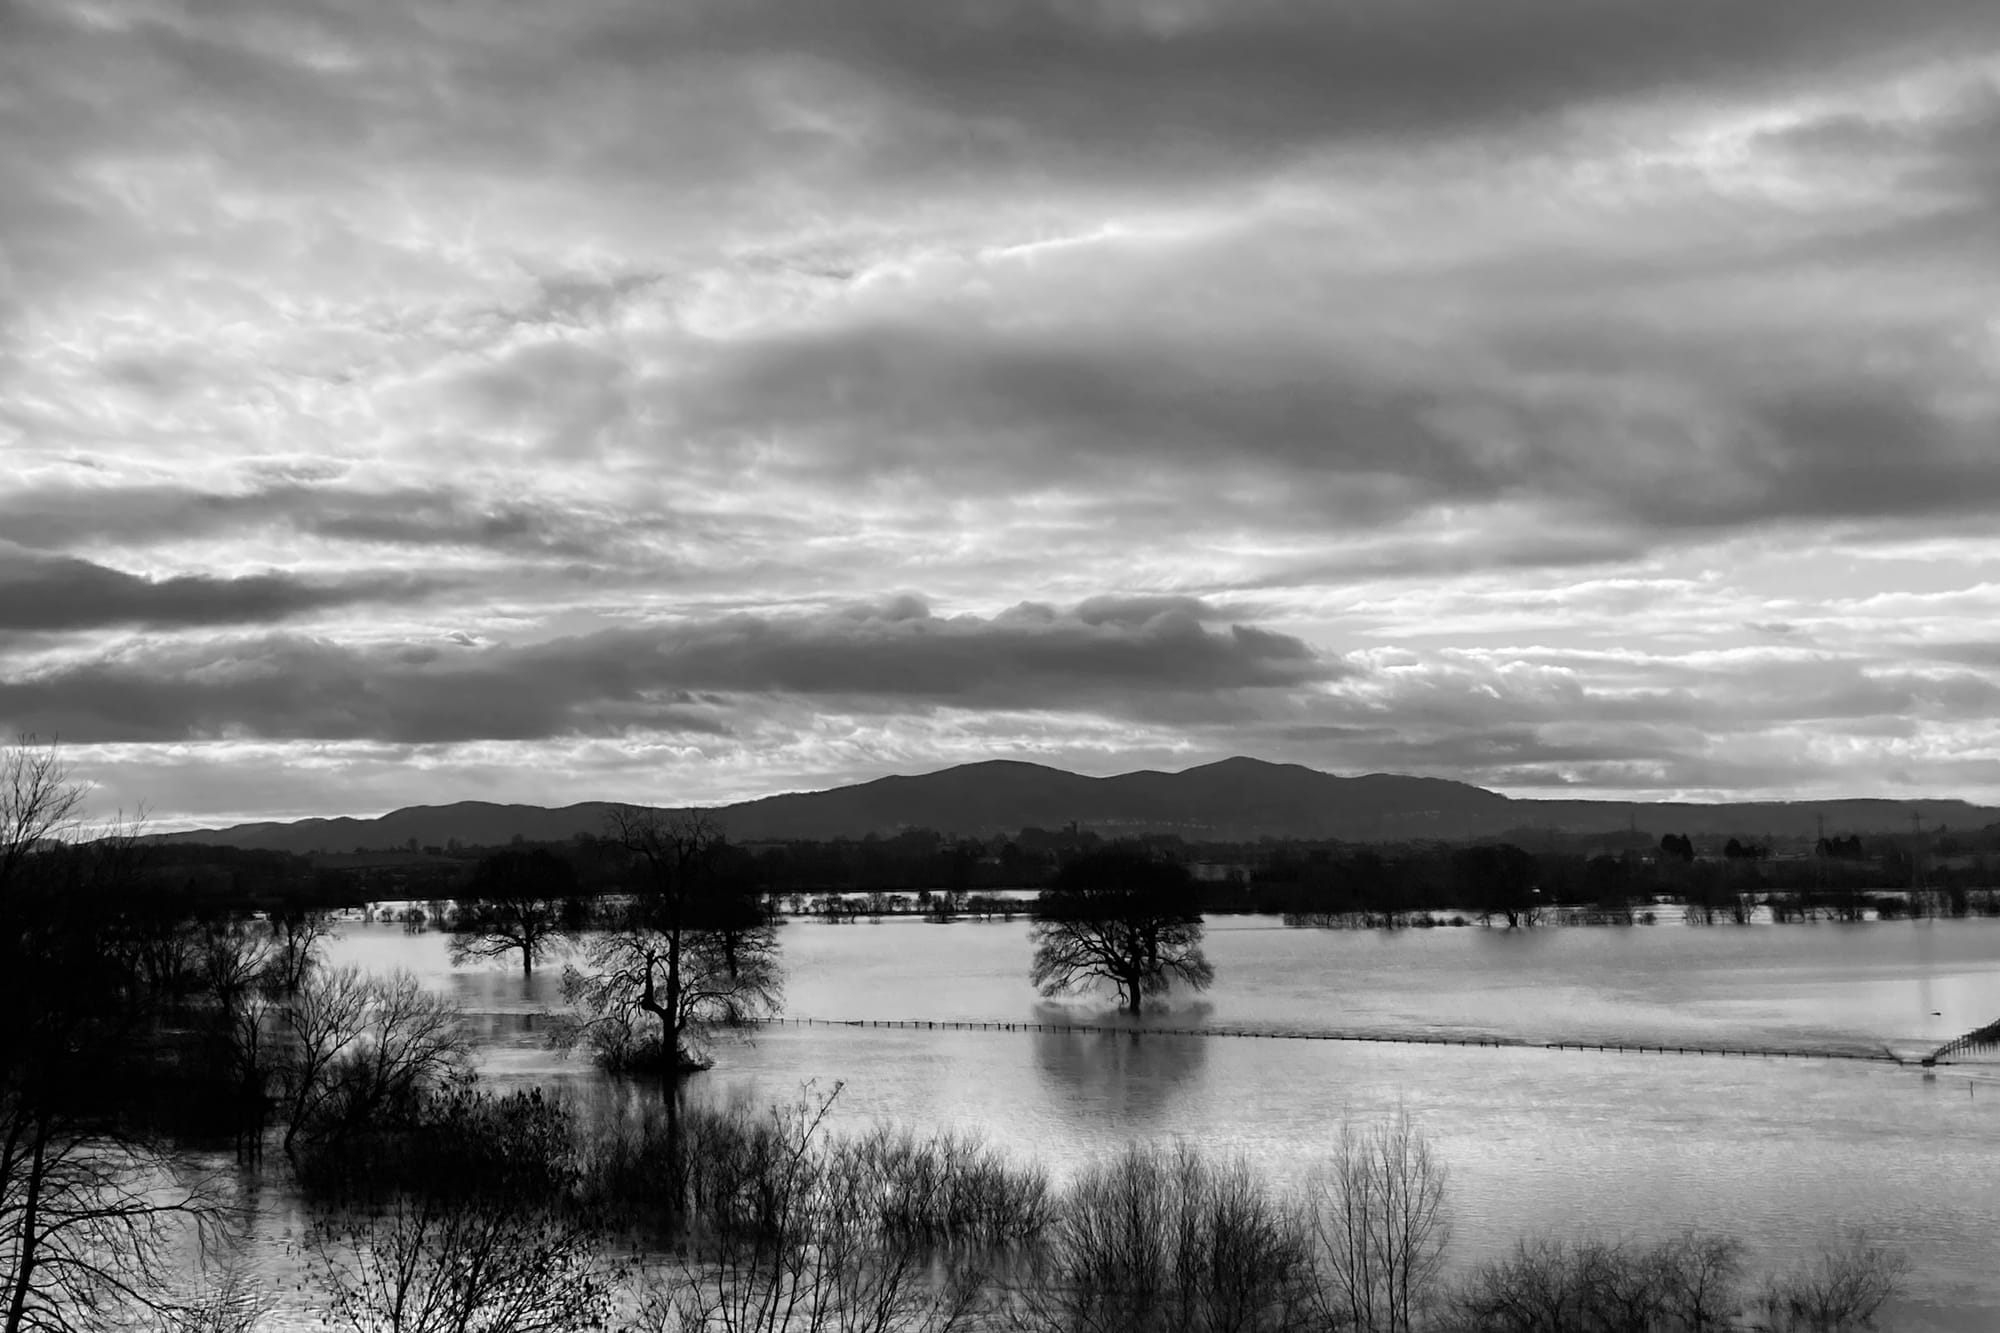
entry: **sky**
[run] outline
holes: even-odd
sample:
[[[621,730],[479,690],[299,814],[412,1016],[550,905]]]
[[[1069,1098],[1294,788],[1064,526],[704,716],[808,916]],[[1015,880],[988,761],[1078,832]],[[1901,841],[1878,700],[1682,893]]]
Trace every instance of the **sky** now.
[[[560,5],[439,0],[9,0],[0,31],[0,730],[56,740],[97,804],[175,826],[474,800],[706,804],[1002,758],[1104,774],[1250,755],[1333,771],[1436,774],[1523,796],[1695,799],[1927,794],[2000,802],[2000,11],[1991,0],[1128,0],[565,0]]]

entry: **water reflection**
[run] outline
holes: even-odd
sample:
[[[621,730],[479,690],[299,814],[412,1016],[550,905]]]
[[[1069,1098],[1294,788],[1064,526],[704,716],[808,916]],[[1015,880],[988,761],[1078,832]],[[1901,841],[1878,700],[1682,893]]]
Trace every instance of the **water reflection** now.
[[[1198,1004],[1181,1007],[1162,1020],[1133,1022],[1114,1013],[1091,1015],[1052,1005],[1037,1006],[1033,1022],[1058,1025],[1084,1023],[1101,1030],[1048,1029],[1032,1034],[1035,1067],[1052,1100],[1075,1116],[1146,1129],[1161,1121],[1178,1097],[1197,1084],[1207,1061],[1208,1044],[1203,1038],[1156,1030],[1161,1027],[1199,1027],[1208,1021],[1213,1006]]]

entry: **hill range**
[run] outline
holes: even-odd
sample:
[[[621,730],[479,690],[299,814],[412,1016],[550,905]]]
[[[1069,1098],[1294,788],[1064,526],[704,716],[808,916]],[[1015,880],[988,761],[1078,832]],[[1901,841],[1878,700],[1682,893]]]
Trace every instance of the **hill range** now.
[[[1175,773],[1140,771],[1099,779],[1017,760],[975,763],[917,776],[897,776],[822,791],[786,794],[715,808],[731,839],[740,842],[849,838],[920,828],[947,834],[987,836],[1071,825],[1106,836],[1170,833],[1195,841],[1250,841],[1266,837],[1381,842],[1427,839],[1448,841],[1555,833],[1675,832],[1695,837],[1812,838],[1823,820],[1827,834],[1908,832],[1916,815],[1924,828],[1974,829],[2000,820],[2000,809],[1951,800],[1848,799],[1718,804],[1516,799],[1456,780],[1381,774],[1344,778],[1302,766],[1237,757]],[[604,832],[610,803],[588,802],[558,808],[466,801],[447,805],[404,807],[374,819],[314,818],[171,833],[159,840],[312,853],[445,845],[494,846],[513,841],[550,842]]]

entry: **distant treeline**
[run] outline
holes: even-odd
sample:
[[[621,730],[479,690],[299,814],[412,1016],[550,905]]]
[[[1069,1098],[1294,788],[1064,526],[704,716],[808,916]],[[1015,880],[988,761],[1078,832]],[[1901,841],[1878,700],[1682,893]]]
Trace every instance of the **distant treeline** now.
[[[1454,911],[1518,924],[1585,909],[1617,919],[1668,899],[1722,919],[1765,903],[1779,919],[1915,913],[1958,917],[1992,910],[2000,853],[1985,850],[1987,829],[1965,837],[1829,837],[1817,847],[1774,856],[1766,844],[1745,836],[1712,847],[1675,834],[1547,835],[1532,849],[1512,841],[1473,845],[1314,842],[1196,843],[1165,835],[1134,840],[1190,867],[1201,887],[1203,911],[1387,918]],[[1000,890],[1040,890],[1070,860],[1110,841],[1091,831],[1028,829],[1011,838],[965,839],[918,830],[882,837],[730,846],[722,868],[743,891],[765,895],[783,911],[808,911],[831,895],[936,895],[966,902]],[[144,849],[143,875],[178,914],[352,907],[380,900],[442,901],[462,896],[479,865],[501,849],[457,846],[304,856],[173,843]],[[594,896],[629,890],[630,857],[604,838],[585,835],[545,847],[573,867],[576,893]]]

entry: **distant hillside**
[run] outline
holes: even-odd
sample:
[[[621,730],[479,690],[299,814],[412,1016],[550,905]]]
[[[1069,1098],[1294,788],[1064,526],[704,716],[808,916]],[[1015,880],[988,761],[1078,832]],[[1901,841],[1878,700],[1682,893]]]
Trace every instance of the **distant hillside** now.
[[[1235,758],[1175,773],[1143,771],[1098,779],[1014,760],[969,764],[925,775],[892,777],[826,791],[781,795],[724,807],[717,812],[736,841],[855,837],[916,827],[972,836],[1015,832],[1025,827],[1060,828],[1072,822],[1100,834],[1176,833],[1193,840],[1252,840],[1267,836],[1377,841],[1495,837],[1506,832],[1530,841],[1535,831],[1612,832],[1632,826],[1656,834],[1810,836],[1822,816],[1828,833],[1906,832],[1915,811],[1927,827],[1975,828],[2000,819],[2000,810],[1951,801],[1846,800],[1712,805],[1519,800],[1456,781],[1383,774],[1344,778],[1296,765]],[[560,808],[461,802],[401,809],[375,819],[311,819],[168,834],[162,839],[303,852],[450,845],[494,846],[513,840],[552,841],[604,830],[608,803],[590,802]]]

